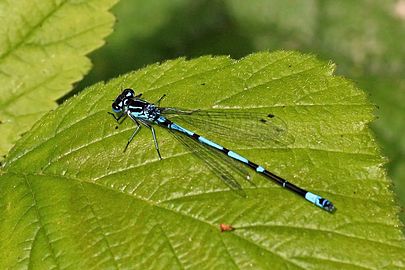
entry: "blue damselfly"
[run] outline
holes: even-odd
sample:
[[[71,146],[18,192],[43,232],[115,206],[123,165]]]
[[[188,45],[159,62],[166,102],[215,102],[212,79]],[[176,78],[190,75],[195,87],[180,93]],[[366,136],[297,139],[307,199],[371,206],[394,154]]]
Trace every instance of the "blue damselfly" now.
[[[255,145],[262,143],[268,143],[268,139],[273,140],[272,136],[278,136],[277,140],[283,141],[282,136],[284,129],[277,126],[271,126],[274,116],[273,114],[268,114],[266,118],[257,116],[256,114],[243,112],[235,112],[226,117],[219,111],[187,110],[173,108],[159,107],[160,102],[165,96],[164,94],[156,103],[151,103],[141,98],[142,94],[135,95],[133,89],[126,89],[112,102],[112,109],[117,115],[110,113],[118,123],[122,123],[127,116],[135,123],[136,128],[130,137],[125,147],[124,152],[142,126],[148,127],[151,131],[157,153],[160,159],[162,158],[160,152],[155,132],[154,125],[158,125],[167,129],[184,145],[194,152],[200,159],[204,160],[211,170],[221,177],[229,186],[235,190],[240,190],[241,187],[229,171],[233,171],[240,175],[246,175],[245,171],[241,164],[243,164],[247,166],[283,187],[303,197],[308,201],[329,212],[334,212],[335,208],[332,202],[320,196],[305,190],[293,184],[233,151],[226,148],[168,119],[170,117],[181,119],[192,126],[203,127],[211,122],[212,128],[210,132],[214,134],[227,136],[223,133],[230,129],[234,130],[232,134],[228,134],[228,138],[242,137],[247,143],[251,142]],[[253,125],[263,125],[263,127],[272,127],[267,129],[257,129],[249,134],[249,129]],[[245,125],[235,124],[235,120],[244,120]]]

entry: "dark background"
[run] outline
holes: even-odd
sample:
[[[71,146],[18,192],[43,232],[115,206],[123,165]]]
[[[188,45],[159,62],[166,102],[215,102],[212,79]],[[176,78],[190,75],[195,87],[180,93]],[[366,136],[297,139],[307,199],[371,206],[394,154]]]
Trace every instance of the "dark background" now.
[[[114,32],[107,39],[107,45],[90,55],[94,65],[89,75],[75,87],[75,93],[96,82],[108,79],[153,63],[184,56],[191,58],[206,54],[217,55],[228,55],[237,59],[253,52],[263,50],[297,50],[317,55],[321,59],[330,60],[337,64],[336,73],[354,81],[357,86],[368,92],[370,101],[377,105],[375,113],[378,117],[372,126],[383,153],[389,160],[387,166],[389,175],[393,180],[393,187],[401,204],[405,205],[405,80],[405,0],[342,0],[336,1],[318,0],[249,0],[121,0],[112,11],[118,17]]]

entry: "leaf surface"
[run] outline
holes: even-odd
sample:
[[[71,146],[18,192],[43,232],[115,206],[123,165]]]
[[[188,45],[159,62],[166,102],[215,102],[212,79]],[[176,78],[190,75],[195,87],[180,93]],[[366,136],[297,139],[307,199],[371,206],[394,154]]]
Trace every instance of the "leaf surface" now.
[[[312,56],[280,51],[252,54],[238,61],[223,57],[202,57],[188,61],[180,59],[150,66],[117,78],[105,84],[99,83],[87,89],[44,117],[20,140],[7,157],[0,180],[0,261],[0,268],[43,268],[96,269],[104,268],[171,269],[187,268],[200,269],[394,269],[405,268],[404,242],[391,189],[383,168],[384,162],[368,126],[373,117],[373,106],[369,104],[364,93],[344,78],[333,76],[334,64],[319,61]],[[254,186],[240,179],[247,197],[242,197],[225,185],[199,160],[195,158],[162,128],[156,129],[163,160],[158,160],[149,131],[143,128],[124,154],[123,149],[135,126],[129,119],[117,128],[114,120],[107,113],[111,107],[111,101],[126,87],[133,88],[147,100],[154,101],[166,93],[162,106],[224,110],[259,111],[273,114],[285,121],[289,134],[296,139],[289,146],[244,147],[242,139],[225,145],[279,175],[302,187],[330,199],[338,209],[336,213],[330,214],[310,204],[301,198],[255,174],[253,178]],[[231,224],[236,230],[229,232],[220,232],[219,224]]]

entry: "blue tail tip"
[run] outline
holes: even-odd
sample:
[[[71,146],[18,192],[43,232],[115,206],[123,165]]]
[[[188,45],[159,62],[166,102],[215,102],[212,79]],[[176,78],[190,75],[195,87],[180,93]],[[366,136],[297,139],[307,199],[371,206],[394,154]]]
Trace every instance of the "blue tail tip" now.
[[[334,207],[333,203],[328,200],[321,197],[318,197],[317,201],[314,203],[318,206],[331,213],[335,212],[336,210],[335,205]]]
[[[336,207],[333,204],[333,203],[326,199],[318,195],[314,194],[310,192],[308,192],[305,194],[305,198],[309,201],[313,203],[319,207],[331,213],[335,212],[336,211]]]
[[[336,207],[333,204],[333,203],[325,199],[325,203],[324,201],[322,208],[331,213],[333,213],[336,211]]]

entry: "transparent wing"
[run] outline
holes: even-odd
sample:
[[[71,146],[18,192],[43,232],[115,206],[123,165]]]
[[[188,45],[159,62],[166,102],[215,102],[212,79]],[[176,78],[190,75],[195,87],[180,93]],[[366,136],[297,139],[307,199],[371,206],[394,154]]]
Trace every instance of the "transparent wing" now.
[[[255,185],[250,181],[251,177],[249,173],[244,165],[226,156],[220,152],[210,148],[203,144],[190,138],[184,134],[171,130],[169,130],[176,139],[184,146],[194,154],[194,156],[203,161],[210,170],[218,177],[228,186],[233,190],[237,192],[240,196],[247,197],[241,186],[236,179],[244,179],[248,181],[253,185]]]
[[[294,138],[288,132],[286,123],[278,117],[272,114],[241,111],[219,110],[184,110],[176,108],[161,108],[161,113],[170,119],[180,124],[195,130],[200,131],[202,136],[211,136],[220,137],[220,139],[225,141],[242,143],[247,146],[257,147],[280,146],[285,146],[294,142]]]

